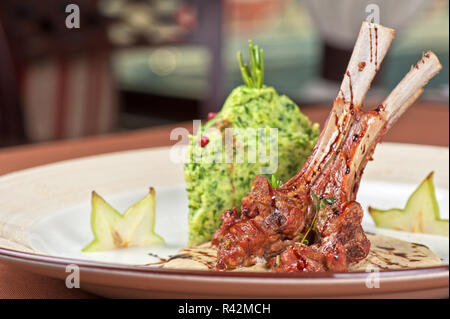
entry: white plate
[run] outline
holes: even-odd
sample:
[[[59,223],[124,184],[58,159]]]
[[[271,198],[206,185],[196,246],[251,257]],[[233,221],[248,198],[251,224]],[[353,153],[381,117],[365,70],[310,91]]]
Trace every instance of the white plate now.
[[[235,274],[210,272],[161,270],[140,266],[157,261],[149,252],[163,257],[174,254],[187,243],[187,200],[183,185],[182,165],[169,162],[169,149],[161,148],[111,154],[63,162],[14,173],[0,178],[0,192],[2,196],[0,216],[0,259],[22,266],[29,270],[59,278],[65,278],[64,266],[70,263],[79,265],[82,270],[82,289],[108,296],[131,296],[188,297],[211,296],[242,297],[366,296],[448,296],[448,238],[376,229],[369,216],[365,216],[363,223],[365,229],[427,245],[442,258],[447,266],[411,271],[397,271],[383,273],[380,289],[373,291],[364,286],[366,274],[311,274],[293,275],[261,274]],[[381,208],[402,207],[413,190],[431,170],[435,170],[435,181],[442,217],[448,218],[449,197],[448,186],[448,149],[444,148],[386,143],[378,147],[374,156],[376,160],[368,165],[358,195],[358,200],[365,208],[369,205]],[[122,211],[144,196],[149,186],[156,187],[157,201],[156,232],[165,238],[167,245],[125,249],[96,253],[82,253],[81,249],[92,240],[90,225],[90,191],[95,190],[115,207]]]

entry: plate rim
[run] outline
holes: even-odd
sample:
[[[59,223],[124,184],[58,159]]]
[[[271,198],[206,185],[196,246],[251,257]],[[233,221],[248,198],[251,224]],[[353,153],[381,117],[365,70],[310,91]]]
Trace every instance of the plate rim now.
[[[303,279],[307,278],[324,279],[354,279],[367,278],[367,272],[309,272],[293,273],[269,272],[227,271],[205,270],[176,269],[162,268],[137,265],[127,265],[123,264],[102,262],[72,258],[37,254],[28,252],[23,252],[0,247],[0,260],[12,260],[19,263],[33,264],[36,263],[44,263],[56,266],[66,266],[72,264],[85,268],[106,271],[132,272],[136,274],[149,273],[156,275],[187,275],[199,277],[209,277],[233,278],[237,277],[254,278],[278,278]],[[438,266],[407,269],[398,269],[384,270],[379,272],[380,278],[392,278],[416,276],[428,274],[445,274],[449,277],[449,265],[442,265]]]

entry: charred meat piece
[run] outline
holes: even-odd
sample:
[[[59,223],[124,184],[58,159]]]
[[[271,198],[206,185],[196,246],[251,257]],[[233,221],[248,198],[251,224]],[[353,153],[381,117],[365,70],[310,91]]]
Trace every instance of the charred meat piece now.
[[[346,271],[348,264],[366,258],[371,245],[361,226],[363,211],[356,197],[363,171],[367,163],[372,157],[376,145],[383,135],[418,97],[426,84],[442,68],[437,58],[431,51],[423,54],[422,58],[411,70],[376,110],[365,112],[361,110],[362,102],[395,34],[394,30],[375,24],[364,22],[337,97],[325,126],[310,157],[297,175],[277,189],[273,189],[265,177],[259,176],[254,180],[250,193],[242,199],[240,215],[235,209],[224,212],[222,216],[223,223],[214,235],[212,243],[218,247],[217,269],[221,270],[253,265],[263,257],[269,266],[277,271]]]

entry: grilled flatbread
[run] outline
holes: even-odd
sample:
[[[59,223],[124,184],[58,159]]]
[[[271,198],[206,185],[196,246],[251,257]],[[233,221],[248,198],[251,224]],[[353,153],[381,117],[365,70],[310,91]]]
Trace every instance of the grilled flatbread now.
[[[382,270],[408,269],[438,266],[442,265],[442,260],[427,247],[421,244],[414,243],[390,237],[379,235],[367,235],[371,243],[371,248],[367,257],[359,262],[354,264],[349,265],[349,271],[366,271],[370,265],[375,266]]]
[[[348,268],[349,272],[364,272],[369,269],[377,268],[381,271],[386,270],[419,268],[438,266],[442,264],[442,260],[427,247],[421,244],[413,243],[386,236],[366,234],[371,243],[371,248],[368,256],[363,260],[357,263],[350,264]],[[163,268],[199,270],[214,270],[217,258],[217,250],[209,243],[192,248],[184,248],[176,255],[171,257],[167,262],[162,265]],[[263,260],[250,267],[242,267],[232,271],[254,271],[265,272],[271,270],[265,266],[265,262]]]

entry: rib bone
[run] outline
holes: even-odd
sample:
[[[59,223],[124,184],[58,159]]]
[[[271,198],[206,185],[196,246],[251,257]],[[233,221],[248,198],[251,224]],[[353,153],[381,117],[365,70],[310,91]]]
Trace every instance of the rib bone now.
[[[371,83],[377,72],[388,50],[395,35],[396,30],[368,22],[363,22],[358,38],[356,42],[346,71],[346,75],[342,81],[338,97],[353,104],[357,107],[361,105],[369,88]]]
[[[376,145],[381,138],[394,124],[398,119],[417,99],[423,91],[423,88],[428,82],[432,78],[443,68],[434,52],[428,51],[422,55],[421,60],[416,64],[410,70],[378,108],[373,112],[365,113],[368,120],[368,129],[355,153],[355,159],[353,163],[358,165],[358,167],[352,167],[352,171],[356,171],[356,176],[361,177],[364,168],[367,162],[371,157]],[[354,187],[355,197],[359,183],[359,179],[349,184],[358,184]]]
[[[436,55],[432,51],[428,51],[423,54],[421,59],[418,63],[411,67],[411,69],[385,100],[383,103],[388,123],[388,130],[396,121],[416,99],[420,96],[422,89],[428,82],[432,78],[443,68]]]
[[[359,203],[355,201],[362,173],[379,140],[398,118],[420,96],[424,85],[442,68],[433,52],[427,52],[376,110],[368,112],[361,111],[361,104],[395,34],[394,30],[365,22],[362,26],[358,39],[338,95],[334,101],[333,108],[314,150],[299,173],[278,189],[273,189],[264,176],[258,176],[253,183],[251,191],[242,201],[240,217],[235,209],[224,212],[222,216],[223,223],[213,237],[213,244],[218,246],[218,269],[252,265],[260,257],[265,257],[271,267],[276,270],[289,271],[345,271],[348,264],[366,257],[370,248],[370,244],[361,226],[363,211]],[[333,203],[317,211],[317,198],[334,197]],[[303,245],[303,238],[310,234],[312,228],[314,235],[307,238],[312,242],[309,246]]]
[[[324,166],[331,149],[339,147],[343,140],[344,136],[341,132],[347,132],[353,116],[356,111],[360,110],[363,100],[378,69],[386,54],[395,35],[395,30],[379,25],[367,22],[363,22],[359,35],[337,97],[334,102],[333,108],[323,129],[313,154],[310,158],[314,160],[303,168],[311,170],[317,170]],[[307,172],[300,172],[300,176]],[[290,183],[295,182],[291,179]]]

